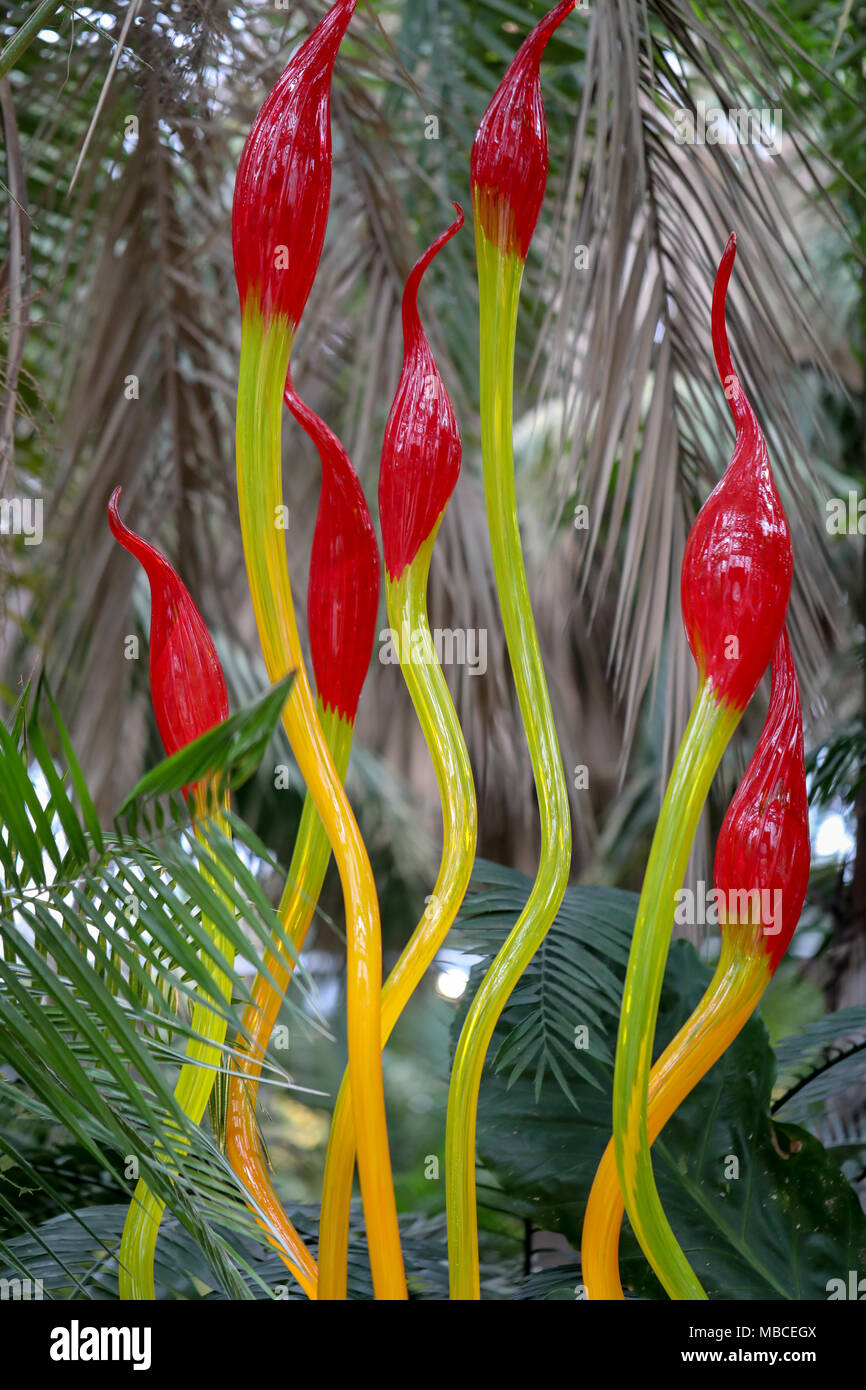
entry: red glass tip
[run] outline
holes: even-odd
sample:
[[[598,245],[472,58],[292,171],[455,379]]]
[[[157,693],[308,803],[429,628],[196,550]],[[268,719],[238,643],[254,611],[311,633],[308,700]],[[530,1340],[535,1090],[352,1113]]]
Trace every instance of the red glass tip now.
[[[331,79],[338,49],[355,9],[356,0],[337,0],[293,57],[263,105],[253,125],[241,155],[234,193],[232,236],[235,270],[242,310],[249,295],[255,296],[265,317],[282,314],[297,328],[321,258],[329,208],[331,177],[331,135],[330,102]]]
[[[420,321],[417,298],[422,276],[438,252],[464,224],[464,213],[458,204],[454,204],[458,215],[454,223],[435,240],[414,267],[407,280],[402,303],[404,358],[400,380],[385,430],[379,478],[379,507],[386,572],[392,581],[398,580],[433,530],[451,496],[459,476],[462,448],[455,414]]]
[[[702,677],[707,679],[719,700],[741,709],[747,705],[771,659],[787,610],[793,570],[790,530],[775,484],[764,438],[754,412],[730,361],[725,321],[726,292],[736,252],[736,237],[730,236],[715,282],[712,319],[713,343],[719,373],[735,419],[736,439],[733,456],[722,478],[700,510],[687,540],[681,575],[682,612],[689,643]]]
[[[549,164],[548,133],[540,80],[540,61],[549,38],[574,6],[577,0],[562,0],[533,29],[510,64],[478,128],[471,153],[471,185],[476,219],[487,238],[504,253],[514,252],[525,260],[538,219],[546,187]]]
[[[799,920],[808,885],[810,862],[810,840],[801,707],[797,678],[787,632],[784,628],[777,642],[772,665],[772,687],[767,717],[757,747],[725,816],[717,842],[715,861],[715,886],[725,895],[726,913],[741,918],[743,910],[749,910],[754,921],[759,907],[763,929],[761,941],[773,973],[784,955]],[[740,912],[732,905],[740,902]]]
[[[285,390],[285,403],[319,450],[322,467],[322,488],[312,546],[307,607],[311,656],[318,694],[325,706],[353,723],[375,641],[380,585],[380,561],[376,535],[361,484],[343,446],[326,424],[299,398],[289,376]]]
[[[119,517],[118,502],[121,491],[118,486],[107,503],[109,524],[115,539],[143,565],[149,579],[151,595],[149,662],[152,701],[159,732],[167,754],[175,753],[228,717],[228,700],[223,671],[209,632],[191,596],[172,566],[155,547],[128,528]]]

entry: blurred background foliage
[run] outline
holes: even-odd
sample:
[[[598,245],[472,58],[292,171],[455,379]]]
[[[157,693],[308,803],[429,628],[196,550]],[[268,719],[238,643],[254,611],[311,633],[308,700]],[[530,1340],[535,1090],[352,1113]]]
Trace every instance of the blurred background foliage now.
[[[547,49],[543,77],[552,156],[548,195],[528,264],[519,325],[516,438],[521,519],[531,585],[566,767],[574,779],[574,882],[638,888],[667,770],[686,717],[694,680],[678,612],[681,551],[693,516],[730,457],[733,431],[712,360],[708,311],[715,268],[730,229],[740,238],[729,316],[733,354],[762,421],[794,534],[797,573],[790,620],[803,689],[814,823],[814,869],[804,921],[762,1012],[775,1040],[834,1009],[866,1003],[866,543],[861,534],[829,534],[826,501],[866,487],[866,12],[851,3],[590,0],[563,25]],[[44,499],[44,543],[6,535],[0,545],[0,671],[8,708],[31,676],[47,672],[102,816],[161,754],[147,696],[147,586],[107,533],[105,501],[119,483],[127,521],[162,547],[181,572],[214,634],[236,708],[266,685],[245,581],[234,494],[234,402],[240,330],[229,240],[234,169],[253,116],[293,50],[325,9],[320,0],[125,0],[82,6],[55,4],[0,85],[3,217],[0,226],[0,494]],[[332,209],[322,264],[295,348],[295,384],[344,440],[374,508],[379,448],[401,361],[399,298],[410,264],[468,194],[469,150],[476,125],[506,65],[547,0],[360,0],[334,73]],[[464,471],[439,536],[431,580],[432,625],[487,631],[487,672],[448,668],[479,788],[480,854],[530,872],[537,852],[534,795],[497,612],[484,518],[477,416],[477,327],[473,240],[467,229],[425,280],[422,310],[464,432]],[[348,782],[380,883],[387,966],[411,931],[435,876],[439,827],[435,784],[398,669],[373,659]],[[320,1096],[275,1092],[266,1106],[265,1134],[292,1199],[317,1199],[329,1101],[343,1067],[340,891],[330,877],[307,956],[336,1045],[291,1023],[292,1075]],[[426,1157],[442,1150],[448,1027],[472,957],[443,959],[402,1020],[385,1057],[392,1140],[403,1200],[442,1209],[423,1173]],[[283,439],[289,558],[299,616],[303,616],[319,462],[305,435],[287,416]],[[276,789],[275,769],[293,762],[279,735],[236,807],[281,863],[289,860],[304,789]],[[673,115],[697,105],[773,110],[778,147],[677,144]],[[689,870],[692,884],[710,879],[714,833],[763,723],[767,689],[760,691],[722,768]],[[35,2],[3,3],[0,47],[38,11]],[[841,1114],[847,1124],[863,1114],[865,1086],[855,1073]],[[712,931],[685,929],[706,958]],[[124,658],[128,635],[139,636],[141,660]]]

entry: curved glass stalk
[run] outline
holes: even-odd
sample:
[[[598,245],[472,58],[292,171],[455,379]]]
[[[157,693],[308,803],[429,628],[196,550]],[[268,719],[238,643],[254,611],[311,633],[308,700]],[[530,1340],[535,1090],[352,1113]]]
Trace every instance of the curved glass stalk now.
[[[381,1045],[383,1050],[407,1002],[442,945],[466,893],[474,861],[477,827],[476,797],[468,753],[453,703],[433,646],[426,609],[427,576],[437,527],[398,581],[385,580],[389,625],[401,635],[401,667],[434,767],[443,813],[443,848],[438,876],[425,912],[383,987]],[[320,1298],[345,1299],[349,1219],[355,1147],[355,1135],[348,1073],[340,1088],[331,1128],[323,1188],[319,1254]],[[405,659],[403,633],[410,634],[410,657]]]
[[[681,887],[700,814],[722,753],[772,657],[784,625],[792,578],[791,537],[757,418],[731,363],[726,328],[726,294],[736,252],[736,237],[732,233],[719,265],[712,302],[712,337],[717,366],[737,431],[734,452],[724,475],[700,511],[686,542],[681,578],[681,601],[684,625],[699,674],[698,695],[673,770],[654,835],[638,907],[625,984],[616,1053],[613,1101],[613,1139],[620,1184],[632,1227],[649,1262],[672,1298],[697,1300],[706,1296],[679,1246],[662,1209],[652,1171],[648,1115],[651,1060],[663,974],[674,921],[675,894]]]
[[[427,584],[434,539],[459,475],[462,448],[454,410],[420,321],[417,300],[422,277],[436,255],[464,224],[463,210],[455,204],[457,219],[424,251],[407,279],[402,306],[404,357],[399,383],[385,429],[379,480],[379,504],[386,574],[387,608],[392,631],[398,634],[400,664],[434,766],[443,814],[443,850],[435,888],[421,919],[382,991],[382,1049],[406,1004],[445,938],[466,892],[474,859],[477,825],[475,793],[467,749],[433,644],[427,617]],[[355,1128],[351,1076],[345,1076],[333,1115],[324,1176],[319,1254],[321,1298],[346,1298],[349,1219],[355,1151]]]
[[[256,1101],[263,1060],[295,963],[282,953],[268,955],[266,965],[275,983],[259,974],[243,1019],[246,1035],[238,1046],[245,1055],[236,1062],[230,1078],[225,1150],[230,1162],[266,1219],[258,1220],[291,1273],[312,1300],[318,1297],[318,1267],[283,1207],[271,1180],[262,1149],[256,1116]],[[296,952],[301,950],[320,895],[331,854],[330,844],[310,794],[306,796],[288,877],[279,907],[280,921]],[[341,782],[345,780],[353,733],[353,724],[332,709],[325,709],[319,698],[316,709]]]
[[[278,313],[265,321],[255,300],[249,297],[244,308],[237,416],[237,462],[239,511],[252,601],[269,678],[274,682],[293,670],[296,677],[282,717],[292,750],[328,837],[340,875],[346,905],[348,1046],[358,1133],[358,1164],[374,1288],[377,1298],[398,1299],[407,1297],[388,1145],[381,1063],[381,941],[378,900],[368,855],[319,722],[304,663],[295,616],[282,529],[281,444],[281,408],[292,337],[289,321]]]
[[[173,568],[157,549],[126,526],[119,515],[119,487],[112,493],[108,506],[109,526],[116,540],[141,563],[147,575],[151,593],[149,672],[152,702],[159,732],[167,754],[172,755],[228,717],[228,699],[222,668],[209,632],[190,594]],[[179,1108],[196,1126],[200,1123],[216,1081],[227,1025],[221,1005],[230,1001],[230,978],[208,958],[208,969],[213,985],[212,1005],[197,999],[192,1013],[193,1036],[187,1041],[186,1056],[174,1092]],[[164,1206],[142,1178],[137,1185],[123,1231],[120,1254],[119,1286],[121,1299],[154,1299],[154,1253]],[[208,778],[191,788],[197,821],[196,835],[205,844],[200,821],[213,815],[213,784]],[[207,920],[203,925],[230,969],[235,954],[229,940]],[[222,814],[216,814],[216,826],[228,836],[226,793]],[[186,1142],[181,1139],[166,1163],[175,1165],[185,1152]],[[198,865],[205,881],[217,886],[201,860]]]
[[[541,826],[541,843],[538,873],[524,911],[486,974],[470,1008],[457,1045],[450,1083],[446,1133],[446,1178],[451,1296],[456,1299],[480,1298],[475,1185],[475,1138],[477,1102],[485,1056],[496,1024],[509,995],[549,929],[562,900],[568,880],[571,844],[571,826],[567,789],[531,607],[519,533],[513,468],[512,406],[515,326],[523,262],[515,255],[501,256],[476,225],[481,311],[481,410],[484,480],[493,561],[508,649],[533,766]]]
[[[348,1048],[359,1134],[358,1162],[374,1290],[377,1298],[407,1298],[388,1146],[380,1050],[381,939],[378,902],[369,858],[319,722],[300,647],[283,536],[287,514],[282,502],[281,407],[292,342],[318,267],[328,215],[331,177],[330,87],[337,52],[355,9],[355,0],[337,0],[293,57],[259,112],[243,149],[236,179],[232,225],[234,263],[241,305],[242,329],[236,432],[238,499],[247,571],[256,621],[268,672],[273,681],[294,670],[295,680],[282,717],[290,745],[328,837],[340,875],[346,908]]]
[[[653,839],[637,913],[622,1003],[616,1057],[613,1104],[615,1153],[623,1192],[635,1234],[662,1283],[677,1281],[684,1298],[699,1299],[706,1297],[668,1226],[654,1184],[649,1153],[647,1101],[653,1041],[664,972],[673,927],[676,894],[681,887],[700,816],[721,757],[742,713],[716,701],[711,688],[705,682],[700,689],[673,769]]]
[[[693,1014],[652,1069],[649,1087],[648,1134],[651,1145],[677,1107],[733,1041],[753,1011],[791,941],[805,898],[809,878],[810,842],[800,698],[788,636],[784,629],[774,652],[771,698],[762,734],[720,829],[715,856],[715,900],[722,922],[721,955],[712,981]],[[599,1165],[587,1207],[582,1244],[582,1272],[589,1299],[622,1299],[617,1254],[623,1205],[612,1142]]]
[[[745,953],[736,934],[752,936],[755,930],[747,926],[723,934],[721,955],[712,980],[692,1015],[652,1068],[649,1087],[648,1142],[653,1144],[671,1116],[736,1037],[756,1007],[771,976],[767,961]],[[581,1252],[582,1279],[589,1300],[621,1300],[624,1296],[619,1273],[618,1252],[620,1229],[625,1209],[618,1177],[613,1143],[611,1139],[599,1165],[590,1194],[584,1222]]]
[[[317,713],[340,780],[345,781],[356,714],[375,639],[380,585],[379,549],[364,493],[345,450],[328,426],[301,401],[289,379],[284,395],[287,405],[318,448],[322,467],[322,485],[311,554],[307,604],[309,643],[317,689]],[[230,1078],[226,1144],[229,1159],[265,1220],[260,1221],[286,1264],[310,1298],[318,1297],[318,1268],[277,1198],[265,1160],[254,1113],[262,1061],[294,964],[275,937],[268,963],[273,980],[259,974],[244,1018],[249,1040],[239,1039],[240,1063]],[[330,844],[309,792],[305,801],[290,870],[279,909],[282,925],[297,954],[303,945],[330,859]]]
[[[521,916],[486,974],[472,1002],[457,1045],[450,1082],[446,1128],[446,1194],[451,1299],[480,1299],[475,1178],[475,1140],[478,1096],[485,1057],[495,1026],[512,990],[552,924],[567,886],[571,854],[571,824],[567,788],[532,611],[520,537],[514,477],[513,438],[513,383],[517,312],[524,263],[541,209],[549,167],[548,135],[540,80],[540,61],[549,38],[574,7],[574,0],[562,0],[535,27],[516,54],[483,117],[472,146],[471,177],[480,298],[480,391],[482,450],[486,508],[495,576],[507,646],[531,759],[540,817],[540,854],[536,878]]]

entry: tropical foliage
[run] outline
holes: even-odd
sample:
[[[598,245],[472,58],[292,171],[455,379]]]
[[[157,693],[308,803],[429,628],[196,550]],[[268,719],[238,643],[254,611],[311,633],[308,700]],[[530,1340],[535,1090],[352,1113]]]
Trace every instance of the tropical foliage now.
[[[765,4],[597,1],[551,39],[544,66],[551,163],[547,210],[527,266],[517,342],[517,484],[530,579],[565,767],[575,769],[573,882],[551,930],[511,997],[485,1068],[479,1115],[482,1290],[487,1297],[575,1298],[582,1210],[609,1132],[616,1027],[640,883],[663,780],[693,693],[676,587],[692,517],[729,456],[730,427],[708,349],[709,293],[722,244],[736,226],[743,274],[730,311],[739,367],[763,422],[797,556],[790,629],[802,679],[814,818],[841,817],[850,845],[817,862],[796,943],[757,1017],[676,1114],[654,1150],[663,1206],[711,1298],[825,1298],[828,1280],[866,1266],[866,812],[862,536],[827,534],[825,500],[864,486],[866,182],[865,17],[848,3]],[[43,1279],[47,1297],[114,1298],[123,1221],[139,1176],[168,1205],[157,1251],[157,1295],[171,1299],[298,1297],[221,1149],[220,1085],[207,1123],[190,1126],[172,1095],[213,951],[205,922],[215,920],[237,950],[227,1034],[239,1047],[254,971],[264,971],[304,791],[279,723],[289,686],[268,689],[246,592],[234,489],[234,407],[239,336],[229,230],[234,171],[251,120],[292,50],[322,13],[314,0],[278,7],[241,0],[108,0],[96,7],[17,0],[0,20],[5,238],[0,240],[0,297],[7,351],[0,369],[0,492],[44,502],[44,541],[2,538],[0,798],[0,1276]],[[399,304],[407,272],[457,197],[468,204],[468,153],[479,118],[521,37],[547,6],[537,0],[375,0],[359,6],[334,77],[334,180],[326,248],[292,360],[299,389],[345,442],[371,498],[385,418],[402,357]],[[486,632],[488,672],[447,671],[477,776],[481,861],[440,969],[472,972],[458,1012],[428,982],[385,1052],[386,1087],[402,1116],[392,1136],[407,1277],[413,1297],[446,1298],[448,1287],[441,1181],[449,1052],[479,980],[522,909],[535,856],[533,801],[485,539],[477,394],[477,293],[470,236],[424,290],[425,324],[462,425],[465,464],[430,576],[431,622]],[[342,906],[330,879],[267,1056],[265,1137],[293,1223],[315,1251],[322,1124],[344,1068]],[[376,693],[362,701],[348,786],[377,874],[387,957],[401,949],[434,880],[439,814],[410,705],[393,668],[375,665]],[[173,759],[161,759],[144,668],[147,597],[104,526],[104,501],[118,483],[138,525],[178,560],[216,638],[236,714]],[[780,112],[777,151],[676,143],[674,114],[697,103]],[[318,459],[300,430],[286,428],[287,543],[299,614],[318,490]],[[698,927],[668,960],[657,1045],[675,1034],[704,989],[714,942]],[[709,879],[707,853],[762,720],[751,710],[713,794],[688,881]],[[230,839],[188,807],[181,789],[215,766],[234,794]],[[662,1292],[626,1226],[621,1249],[629,1291],[653,1299]],[[349,1296],[372,1297],[360,1211],[352,1209]],[[553,1269],[527,1256],[535,1232],[556,1233]]]

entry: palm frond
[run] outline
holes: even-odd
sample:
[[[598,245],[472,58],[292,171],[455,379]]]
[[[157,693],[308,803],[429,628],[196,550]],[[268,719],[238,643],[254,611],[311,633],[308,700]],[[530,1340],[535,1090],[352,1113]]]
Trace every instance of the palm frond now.
[[[257,1230],[238,1181],[211,1135],[189,1123],[174,1098],[174,1079],[196,1034],[188,1020],[191,1001],[221,1014],[229,1033],[220,1069],[226,1070],[247,1034],[242,1015],[250,999],[249,976],[240,963],[271,978],[265,958],[274,941],[290,956],[295,952],[255,873],[266,865],[281,878],[285,873],[236,814],[229,817],[233,841],[205,818],[194,819],[185,804],[168,796],[207,771],[228,786],[247,777],[275,729],[291,679],[148,773],[125,800],[111,830],[101,827],[88,788],[50,691],[23,698],[10,729],[0,728],[2,894],[0,908],[0,1110],[63,1128],[107,1177],[116,1192],[131,1191],[130,1172],[143,1174],[189,1232],[231,1296],[244,1296],[232,1231],[250,1237]],[[286,1007],[299,1026],[329,1036],[307,977],[299,963]],[[22,1154],[13,1131],[6,1131],[6,1157],[50,1192],[37,1161]],[[266,1059],[263,1077],[277,1086],[294,1087],[292,1076],[273,1058]],[[213,997],[213,966],[228,975],[234,989],[230,1004]],[[234,963],[215,950],[210,923],[231,943]],[[16,1225],[16,1209],[0,1191],[9,1224]],[[34,1238],[33,1223],[19,1212],[29,1238]],[[69,1214],[70,1199],[59,1194],[58,1205]]]
[[[580,1079],[598,1088],[597,1075],[582,1060],[583,1053],[612,1064],[621,990],[615,969],[627,962],[636,904],[633,894],[599,887],[570,887],[548,933],[511,995],[502,1019],[509,1030],[496,1052],[495,1069],[508,1072],[509,1087],[532,1068],[537,1098],[549,1069],[570,1101],[576,1105],[569,1079]],[[531,883],[512,872],[484,862],[476,864],[472,890],[459,917],[455,938],[466,952],[483,953],[484,959],[472,972],[479,978],[507,936],[524,905]]]
[[[785,1120],[807,1123],[826,1114],[828,1102],[862,1083],[866,1073],[866,1008],[846,1008],[830,1014],[809,1025],[799,1034],[781,1041],[777,1049],[780,1072],[772,1113],[782,1113]]]

